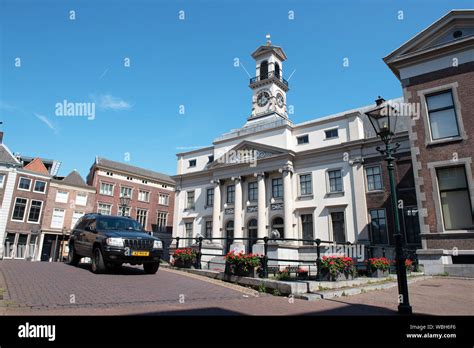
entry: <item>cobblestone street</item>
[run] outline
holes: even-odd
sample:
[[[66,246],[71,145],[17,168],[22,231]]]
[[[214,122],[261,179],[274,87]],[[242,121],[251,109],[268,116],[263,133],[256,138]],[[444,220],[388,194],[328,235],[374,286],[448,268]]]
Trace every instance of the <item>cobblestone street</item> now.
[[[162,314],[166,315],[181,314],[215,314],[228,315],[239,314],[262,315],[389,315],[396,314],[397,292],[396,288],[329,300],[311,301],[296,300],[259,293],[253,290],[211,279],[167,269],[160,269],[156,275],[146,275],[141,268],[125,267],[111,274],[96,275],[90,272],[89,265],[82,265],[76,268],[62,263],[30,262],[11,260],[0,261],[0,289],[6,290],[0,303],[0,315],[91,315]],[[415,314],[454,315],[472,315],[474,310],[474,280],[439,277],[416,282],[410,285],[410,299]]]

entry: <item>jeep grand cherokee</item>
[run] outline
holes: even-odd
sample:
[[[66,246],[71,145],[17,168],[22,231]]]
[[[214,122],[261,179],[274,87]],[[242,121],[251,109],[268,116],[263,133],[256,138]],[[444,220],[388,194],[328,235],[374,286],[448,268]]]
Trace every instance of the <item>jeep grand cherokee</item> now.
[[[72,232],[69,242],[68,262],[72,265],[77,266],[83,256],[92,258],[92,271],[95,273],[102,273],[106,272],[108,268],[121,266],[124,262],[134,265],[143,265],[144,271],[148,274],[154,274],[158,271],[163,250],[162,242],[158,238],[151,236],[143,230],[140,224],[129,217],[110,216],[98,214],[85,214],[77,223]]]

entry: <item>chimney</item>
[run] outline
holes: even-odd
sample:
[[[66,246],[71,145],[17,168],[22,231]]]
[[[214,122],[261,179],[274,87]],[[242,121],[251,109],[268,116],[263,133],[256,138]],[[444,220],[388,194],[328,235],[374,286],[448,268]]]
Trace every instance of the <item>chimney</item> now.
[[[4,143],[3,142],[3,138],[4,134],[3,131],[0,131],[0,144]]]

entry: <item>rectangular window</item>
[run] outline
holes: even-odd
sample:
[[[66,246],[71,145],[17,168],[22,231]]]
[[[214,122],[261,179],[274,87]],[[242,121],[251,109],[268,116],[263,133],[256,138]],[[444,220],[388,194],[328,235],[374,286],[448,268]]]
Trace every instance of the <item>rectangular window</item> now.
[[[98,213],[104,215],[111,215],[111,210],[112,206],[109,204],[99,203],[98,206]]]
[[[309,137],[308,135],[305,135],[297,137],[297,143],[298,145],[305,144],[309,143]]]
[[[333,236],[333,241],[337,243],[346,243],[345,228],[344,212],[334,212],[332,213],[331,214],[331,220]]]
[[[165,206],[169,205],[169,195],[165,194],[159,194],[159,204],[162,205],[167,205]]]
[[[443,92],[426,96],[426,100],[432,140],[435,140],[452,137],[456,137],[460,135],[457,120],[451,89]]]
[[[146,229],[147,227],[147,221],[148,211],[143,209],[137,209],[137,220],[143,227],[143,229]]]
[[[208,155],[208,163],[212,163],[214,160],[214,155],[210,155],[209,157]]]
[[[310,174],[304,174],[299,176],[300,182],[300,195],[304,196],[305,195],[311,195],[312,193],[312,175]]]
[[[369,211],[371,222],[370,220],[370,225],[371,239],[373,244],[388,244],[388,235],[387,222],[386,213],[385,209],[373,209]]]
[[[0,174],[0,188],[3,188],[4,186],[5,179],[5,175],[4,174]]]
[[[437,170],[438,184],[441,203],[441,207],[444,223],[445,230],[471,229],[473,225],[472,203],[470,199],[470,195],[467,183],[465,168],[464,166],[454,166],[456,167],[438,168]]]
[[[258,183],[256,182],[249,182],[248,185],[248,200],[252,202],[254,202],[258,201]]]
[[[314,239],[313,226],[313,215],[311,214],[302,214],[301,216],[302,230],[303,239],[308,240],[312,240]],[[304,241],[303,244],[306,245],[313,245],[313,242],[309,241]]]
[[[131,208],[129,207],[123,207],[119,206],[117,212],[117,216],[131,216],[130,212],[131,210]]]
[[[368,191],[374,191],[381,190],[383,189],[382,180],[381,167],[379,166],[375,166],[373,167],[368,167],[366,168],[367,188]]]
[[[101,183],[100,188],[100,189],[99,193],[103,195],[112,196],[113,194],[114,185],[113,184],[105,183]]]
[[[68,201],[68,192],[66,191],[57,191],[55,201],[59,203],[67,203]]]
[[[158,231],[161,232],[165,232],[166,230],[168,213],[166,212],[158,212],[157,217],[157,223]]]
[[[23,221],[25,216],[26,208],[28,200],[23,198],[16,198],[15,204],[12,216],[12,220],[19,221]]]
[[[205,229],[204,238],[207,239],[211,240],[212,236],[212,227],[213,223],[212,220],[208,220],[207,222],[206,220]]]
[[[46,182],[44,181],[36,180],[35,183],[33,191],[39,193],[45,193],[46,189]]]
[[[16,247],[15,258],[22,259],[24,259],[26,255],[27,244],[28,236],[27,234],[20,234],[19,233]]]
[[[404,207],[403,224],[404,222],[406,241],[409,244],[421,244],[420,229],[418,214],[418,210],[417,207]]]
[[[51,224],[51,228],[62,229],[64,225],[65,209],[61,209],[55,208],[53,211],[52,219]]]
[[[41,201],[36,200],[32,200],[30,206],[30,208],[28,216],[28,222],[33,223],[39,223],[40,218],[42,209],[42,206],[43,202]]]
[[[76,212],[76,210],[73,214],[72,218],[71,229],[75,229],[74,228],[79,219],[83,216],[84,216],[84,213],[82,212]]]
[[[338,129],[336,128],[334,129],[326,130],[325,133],[325,137],[326,139],[337,138],[338,136]]]
[[[194,209],[195,207],[195,191],[187,191],[187,209]]]
[[[16,236],[16,234],[12,233],[7,233],[4,243],[4,258],[12,258],[14,255],[14,248]]]
[[[18,189],[23,190],[29,191],[31,186],[31,179],[23,177],[21,177],[19,181]]]
[[[188,238],[193,238],[193,224],[192,222],[188,222],[186,223],[185,224],[185,237]],[[192,243],[192,239],[186,239],[185,244],[187,245],[185,246],[190,246]]]
[[[140,201],[145,202],[149,202],[149,200],[150,192],[148,191],[139,190],[138,199]]]
[[[329,192],[342,192],[343,190],[342,179],[342,175],[341,170],[330,170],[332,171],[328,171],[329,187]]]
[[[82,206],[86,206],[87,204],[87,194],[85,193],[77,193],[76,196],[75,204],[78,205]]]
[[[194,160],[189,160],[189,167],[196,167],[196,161],[197,163],[196,159],[192,159]]]
[[[281,178],[275,178],[277,179],[272,179],[272,197],[275,198],[283,198],[283,179]]]
[[[120,197],[127,197],[131,198],[132,196],[132,188],[123,186],[120,189]]]
[[[228,185],[227,188],[226,202],[229,204],[233,204],[235,201],[235,185]]]
[[[214,202],[214,188],[208,188],[206,192],[206,206],[210,207],[213,206]]]

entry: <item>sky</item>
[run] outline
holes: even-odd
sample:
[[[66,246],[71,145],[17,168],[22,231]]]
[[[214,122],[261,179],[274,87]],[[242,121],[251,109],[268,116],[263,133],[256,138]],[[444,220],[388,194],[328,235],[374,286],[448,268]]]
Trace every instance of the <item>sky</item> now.
[[[66,175],[75,168],[85,178],[96,155],[172,175],[176,173],[176,153],[210,145],[217,136],[243,125],[250,114],[252,92],[248,85],[250,76],[255,76],[255,63],[250,54],[266,41],[265,36],[270,33],[272,44],[282,47],[289,59],[282,66],[284,78],[289,78],[290,90],[287,95],[287,104],[293,106],[292,122],[299,123],[369,104],[380,94],[386,99],[402,96],[400,83],[381,59],[452,9],[473,8],[473,1],[415,0],[312,1],[294,0],[219,1],[213,0],[160,1],[142,0],[93,0],[71,1],[47,0],[0,0],[0,119],[5,143],[12,151],[28,156],[61,160],[60,175]],[[62,114],[59,105],[65,102],[95,105],[94,114],[70,116]]]

